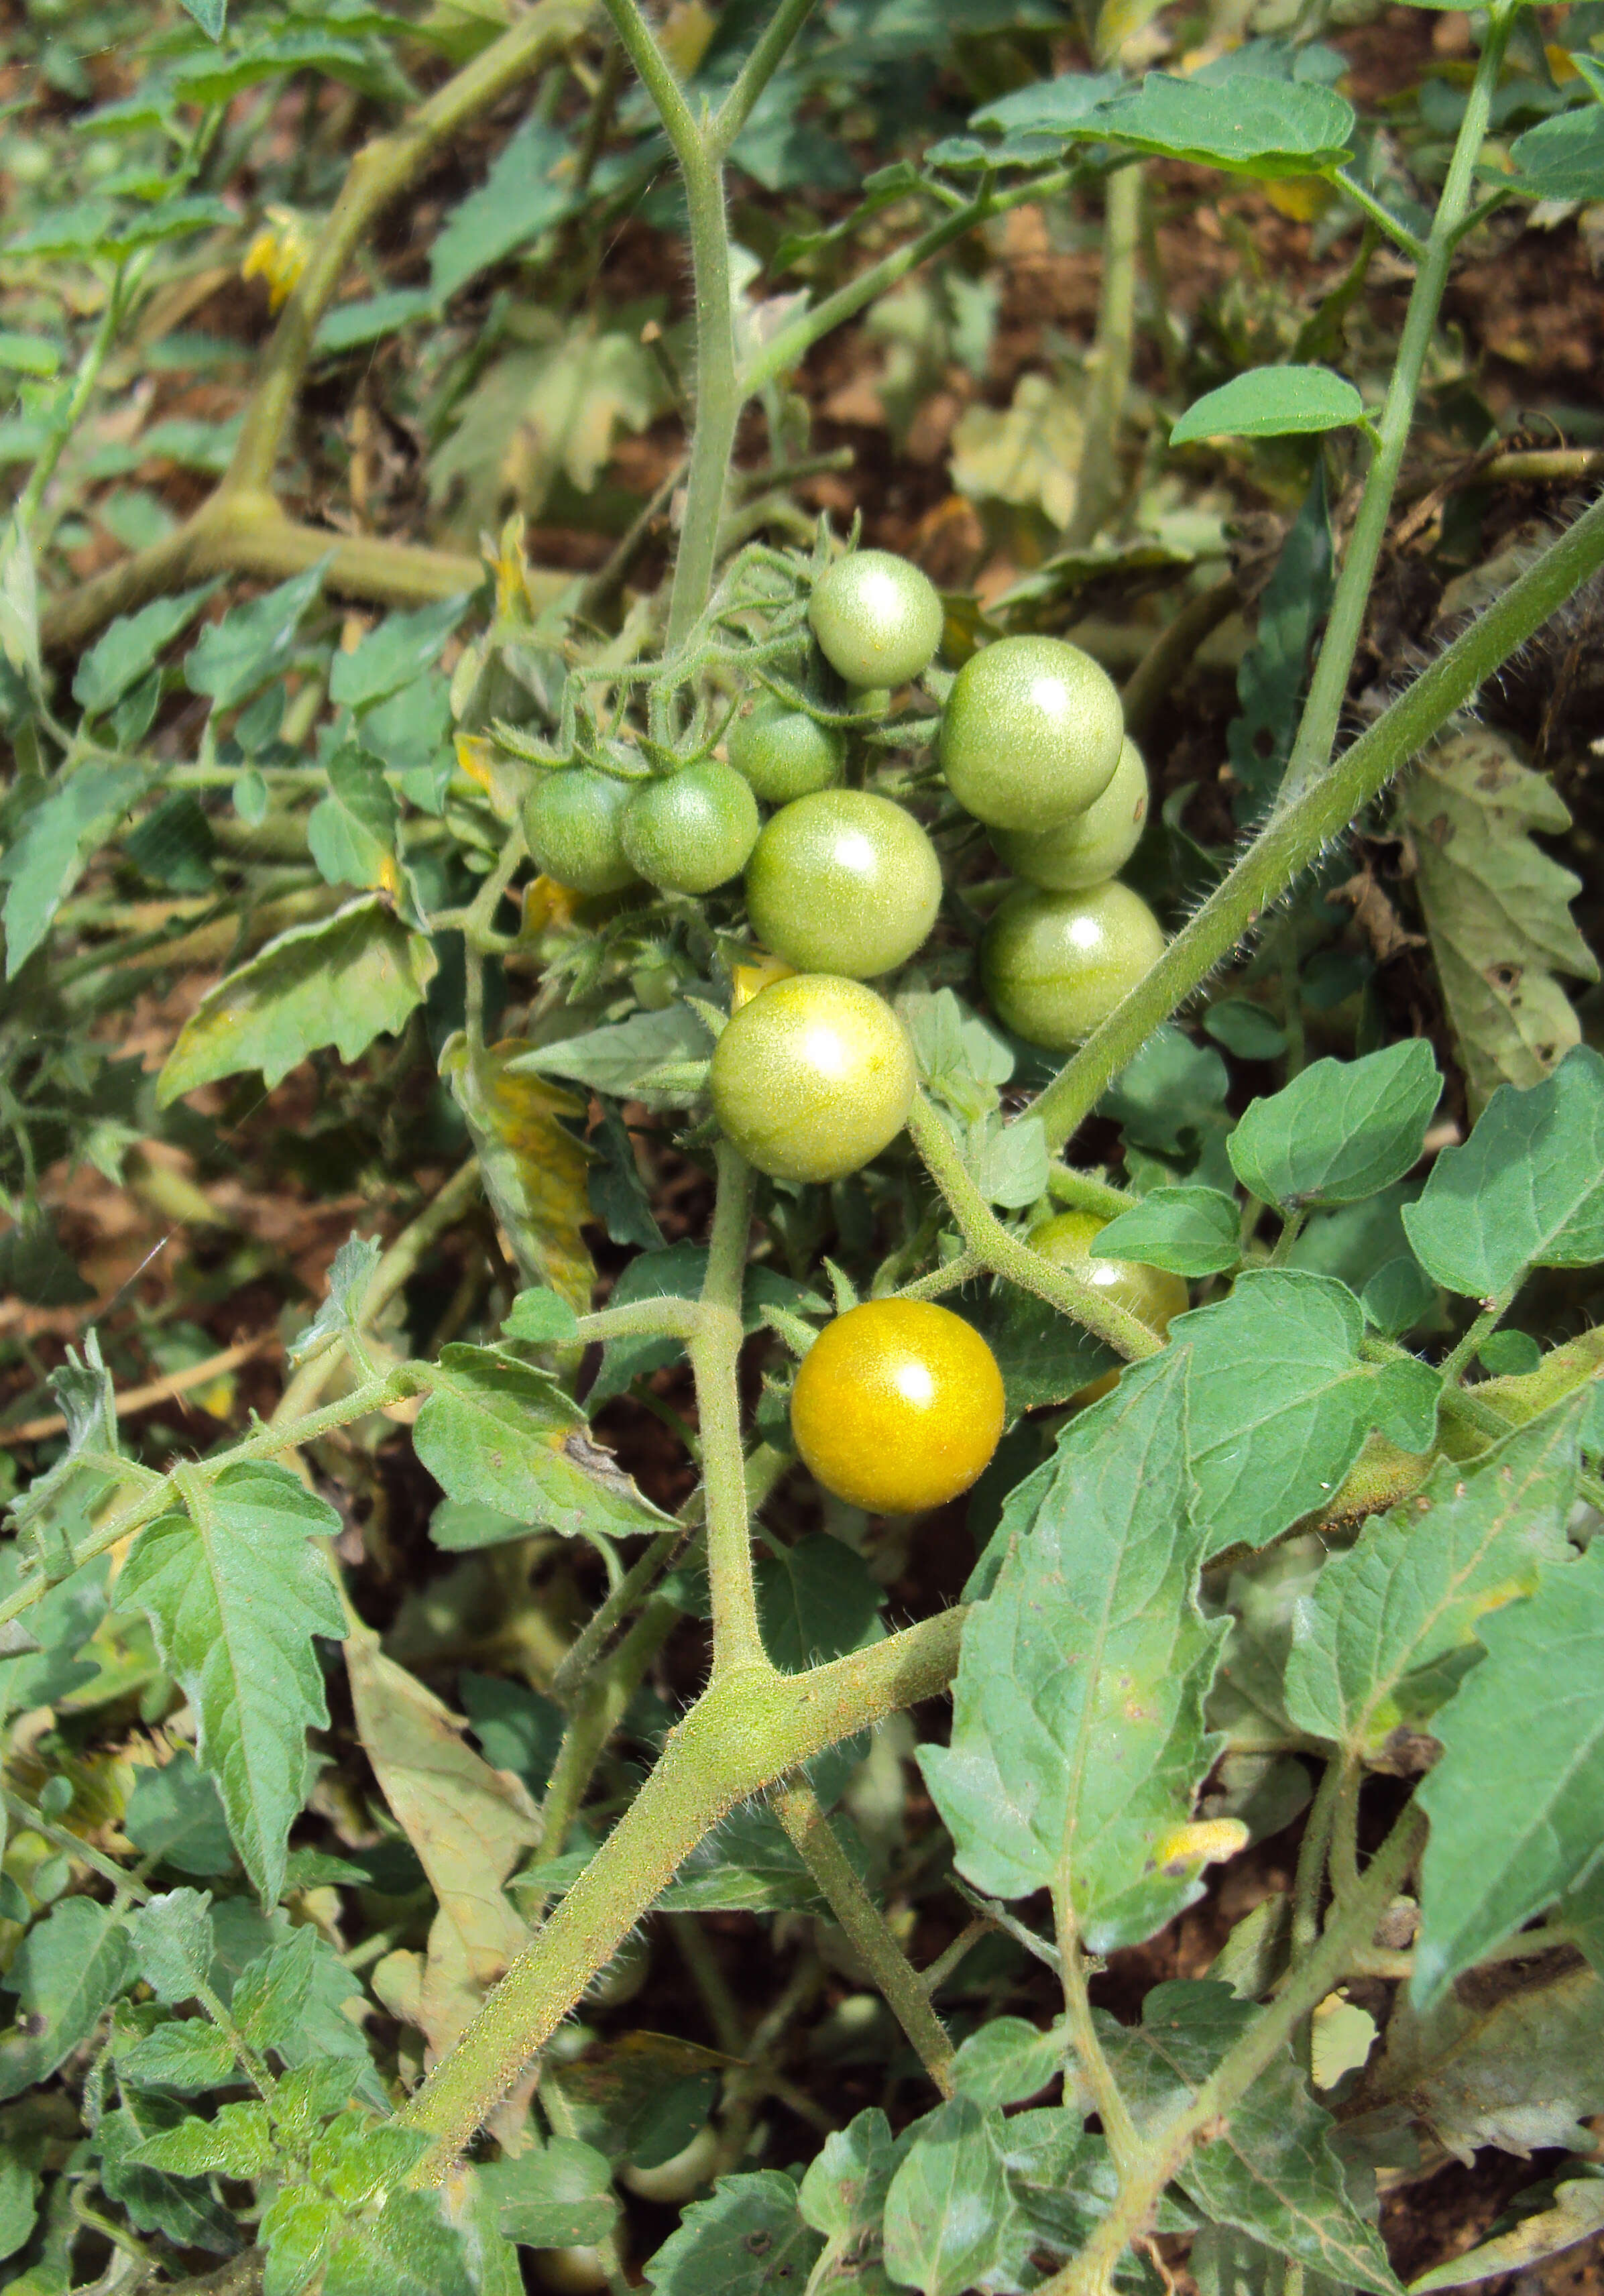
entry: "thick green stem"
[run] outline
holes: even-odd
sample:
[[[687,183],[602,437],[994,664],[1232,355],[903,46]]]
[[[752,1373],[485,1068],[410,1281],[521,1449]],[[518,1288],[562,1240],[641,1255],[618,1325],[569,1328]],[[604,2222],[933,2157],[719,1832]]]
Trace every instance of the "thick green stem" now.
[[[479,2011],[471,2026],[402,2111],[402,2123],[427,2131],[434,2141],[413,2181],[437,2182],[637,1921],[659,1895],[685,1856],[727,1810],[839,1742],[889,1714],[945,1690],[955,1670],[963,1612],[953,1609],[863,1651],[793,1677],[746,1670],[710,1687],[668,1737],[661,1759],[612,1833]]]
[[[743,1338],[742,1298],[747,1244],[755,1191],[755,1175],[732,1145],[722,1142],[717,1152],[718,1192],[696,1334],[690,1342],[702,1450],[713,1639],[713,1680],[736,1669],[768,1669],[756,1610],[737,1369]]]
[[[787,1834],[813,1876],[838,1923],[897,2020],[932,2081],[945,2097],[953,2095],[952,2074],[953,2045],[926,1989],[844,1853],[810,1785],[797,1780],[776,1790],[770,1797]]]
[[[1498,668],[1604,562],[1603,502],[1588,511],[1411,685],[1324,775],[1276,811],[1245,856],[1137,985],[1060,1072],[1033,1106],[1055,1151],[1071,1136],[1106,1088],[1158,1025],[1195,993],[1327,846]]]
[[[1164,2188],[1215,2125],[1227,2119],[1237,2103],[1289,2042],[1301,2021],[1347,1972],[1354,1950],[1369,1946],[1378,1922],[1418,1852],[1425,1829],[1411,1805],[1370,1866],[1353,1900],[1339,1908],[1313,1953],[1291,1972],[1281,1991],[1231,2049],[1188,2105],[1165,2126],[1146,2135],[1142,2173],[1122,2180],[1118,2197],[1082,2251],[1041,2288],[1038,2296],[1105,2296],[1121,2253],[1147,2228]]]
[[[738,418],[744,396],[737,376],[728,233],[718,126],[705,130],[694,119],[678,81],[634,0],[604,0],[609,15],[662,120],[680,168],[687,201],[692,253],[696,352],[695,409],[683,519],[675,560],[664,651],[671,657],[683,645],[711,594]],[[769,55],[767,39],[758,44],[767,65],[750,89],[749,109],[783,50]],[[732,116],[732,137],[743,112]]]
[[[1069,550],[1084,547],[1100,533],[1121,497],[1122,480],[1117,451],[1119,430],[1129,388],[1133,363],[1144,177],[1141,162],[1115,170],[1107,179],[1101,293],[1077,498],[1063,542]]]
[[[1068,1269],[1059,1267],[1011,1234],[997,1219],[964,1166],[959,1149],[929,1103],[916,1094],[909,1119],[909,1129],[921,1155],[972,1251],[994,1273],[1042,1298],[1132,1360],[1157,1354],[1164,1342],[1148,1325]]]
[[[1377,433],[1377,447],[1336,590],[1322,644],[1281,787],[1284,800],[1294,800],[1329,766],[1398,477],[1413,421],[1414,407],[1455,250],[1458,232],[1469,209],[1480,150],[1518,0],[1494,0],[1478,67],[1429,236],[1422,254]]]

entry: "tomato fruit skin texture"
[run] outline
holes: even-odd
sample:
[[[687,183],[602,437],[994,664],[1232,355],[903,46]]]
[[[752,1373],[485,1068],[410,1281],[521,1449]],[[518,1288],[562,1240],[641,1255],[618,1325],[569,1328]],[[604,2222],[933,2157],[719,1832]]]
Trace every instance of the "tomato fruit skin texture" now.
[[[838,729],[823,726],[771,694],[763,697],[731,726],[726,742],[730,764],[742,775],[757,797],[771,803],[782,804],[837,784],[841,777],[846,758],[846,738]]]
[[[926,940],[941,904],[942,881],[939,861],[928,834],[912,815],[888,799],[866,791],[834,791],[814,793],[782,808],[762,830],[746,872],[746,894],[749,921],[761,941],[799,968],[865,980],[904,964]]]
[[[1053,890],[1087,890],[1114,876],[1139,843],[1149,812],[1150,792],[1146,767],[1135,744],[1125,736],[1112,781],[1087,809],[1042,832],[995,830],[991,840],[1004,865],[1018,876],[1040,888]]]
[[[757,840],[760,824],[757,802],[749,785],[732,767],[716,759],[706,759],[636,788],[623,816],[623,850],[638,874],[662,890],[689,894],[707,893],[741,872]]]
[[[541,871],[559,884],[590,896],[619,890],[638,882],[637,873],[625,852],[622,837],[623,821],[632,796],[631,786],[591,767],[570,767],[550,773],[524,802],[522,818],[526,840]]]
[[[1027,1243],[1053,1264],[1076,1274],[1111,1301],[1140,1318],[1164,1337],[1173,1317],[1186,1311],[1189,1305],[1188,1287],[1178,1275],[1142,1263],[1097,1257],[1093,1249],[1095,1239],[1109,1223],[1088,1212],[1070,1210],[1053,1216],[1028,1232]]]
[[[836,561],[814,583],[809,607],[809,622],[818,644],[831,664],[848,685],[862,688],[897,687],[920,676],[934,658],[944,635],[945,613],[940,596],[929,578],[908,560],[884,551],[859,550]]]
[[[1124,734],[1123,710],[1117,687],[1093,659],[1067,641],[1045,636],[1017,636],[1000,639],[974,654],[958,673],[942,716],[939,760],[950,790],[962,807],[991,827],[1039,834],[1091,807],[1106,791],[1118,765]]]
[[[1128,888],[1114,881],[1085,891],[1052,893],[1030,885],[1017,886],[1003,900],[986,930],[981,950],[981,978],[994,1011],[1006,1027],[1028,1042],[1052,1051],[1065,1051],[1087,1038],[1163,953],[1165,933],[1147,905]]]
[[[970,1488],[989,1463],[1002,1431],[1005,1411],[1003,1383],[994,1357],[978,1332],[953,1312],[930,1302],[889,1300],[863,1303],[828,1324],[804,1359],[795,1381],[790,1410],[792,1432],[801,1456],[818,1481],[839,1498],[880,1515],[909,1513],[941,1505]]]
[[[855,980],[806,972],[773,981],[732,1015],[714,1049],[709,1078],[714,1111],[726,1136],[749,1162],[771,1177],[814,1183],[843,1177],[872,1160],[904,1128],[918,1078],[912,1044],[900,1020],[884,998]]]

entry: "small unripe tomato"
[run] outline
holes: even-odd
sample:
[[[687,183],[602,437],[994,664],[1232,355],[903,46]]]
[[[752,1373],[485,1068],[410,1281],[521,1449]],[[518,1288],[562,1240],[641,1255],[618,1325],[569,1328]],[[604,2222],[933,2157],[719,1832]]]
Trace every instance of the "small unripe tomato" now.
[[[940,595],[924,573],[905,558],[880,550],[858,550],[835,562],[814,582],[808,617],[816,641],[831,665],[850,685],[865,688],[896,687],[918,676],[931,662],[942,640],[945,615]]]
[[[1140,751],[1127,735],[1123,742],[1114,776],[1105,791],[1084,811],[1043,832],[996,830],[991,840],[1005,866],[1032,884],[1051,890],[1081,890],[1101,884],[1114,875],[1136,848],[1147,819],[1150,799],[1148,777]]]
[[[680,2205],[692,2197],[710,2178],[719,2159],[719,2136],[710,2123],[705,2123],[681,2152],[651,2169],[642,2169],[626,2161],[618,2171],[618,2180],[631,2192],[643,2199],[663,2204]]]
[[[803,711],[791,709],[777,696],[766,693],[731,725],[726,742],[730,764],[741,774],[758,798],[780,805],[834,785],[841,777],[846,754],[846,737],[836,728],[824,726]]]
[[[1095,1240],[1108,1223],[1089,1211],[1068,1210],[1053,1216],[1029,1231],[1026,1240],[1030,1247],[1052,1263],[1073,1273],[1163,1336],[1167,1332],[1171,1318],[1187,1310],[1190,1294],[1181,1276],[1143,1263],[1098,1257],[1093,1249]]]
[[[1166,946],[1162,928],[1141,898],[1117,880],[1085,891],[1052,893],[1028,885],[1018,886],[1005,898],[987,928],[981,951],[981,977],[994,1009],[1005,1026],[1027,1041],[1054,1052],[1066,1050],[1087,1038],[1158,958]]]
[[[700,895],[726,882],[742,868],[757,840],[760,824],[756,800],[747,782],[728,765],[708,758],[665,777],[637,785],[623,817],[623,850],[637,873],[662,890]]]
[[[610,2284],[608,2266],[600,2250],[593,2246],[571,2246],[531,2251],[538,2284],[559,2296],[590,2296],[590,2292],[604,2290]]]
[[[748,912],[760,940],[799,968],[866,980],[901,965],[924,943],[939,908],[943,883],[939,861],[926,831],[904,808],[877,794],[832,790],[810,795],[784,807],[765,825],[745,873]]]
[[[1101,668],[1079,647],[1051,636],[1016,636],[1001,639],[974,653],[957,676],[943,712],[939,759],[951,792],[969,812],[992,827],[1039,833],[1091,806],[1105,791],[1116,771],[1125,731],[1118,691]]]
[[[905,1123],[918,1078],[912,1046],[902,1022],[885,1000],[857,981],[818,974],[798,974],[773,982],[732,1016],[714,1049],[709,1082],[714,1110],[725,1135],[749,1163],[773,1178],[814,1182],[837,1179],[860,1168],[888,1145]]]
[[[962,1318],[932,1302],[888,1300],[863,1303],[828,1324],[802,1362],[793,1389],[790,1420],[798,1450],[816,1480],[837,1496],[874,1513],[907,1513],[941,1505],[970,1488],[989,1463],[1002,1431],[1005,1392],[997,1363],[985,1340]]]
[[[590,896],[616,891],[637,882],[637,873],[625,853],[622,839],[623,819],[632,796],[631,785],[592,767],[569,767],[548,774],[525,801],[522,816],[526,841],[540,870],[560,885]]]

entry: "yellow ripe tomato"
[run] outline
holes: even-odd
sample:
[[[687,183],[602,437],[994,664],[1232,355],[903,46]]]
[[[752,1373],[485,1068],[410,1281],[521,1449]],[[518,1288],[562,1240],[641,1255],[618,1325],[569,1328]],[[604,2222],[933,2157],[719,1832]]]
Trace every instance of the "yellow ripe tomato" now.
[[[1097,1257],[1092,1249],[1096,1237],[1108,1224],[1090,1212],[1071,1210],[1056,1215],[1031,1230],[1026,1242],[1052,1263],[1071,1271],[1164,1337],[1173,1317],[1186,1311],[1190,1300],[1185,1282],[1175,1274],[1137,1262]],[[1107,1373],[1077,1392],[1073,1400],[1089,1403],[1110,1390],[1119,1377],[1117,1370]]]
[[[863,1303],[827,1325],[803,1361],[793,1389],[790,1427],[801,1457],[820,1483],[838,1496],[876,1514],[901,1514],[939,1506],[970,1488],[988,1464],[1003,1430],[1004,1394],[1001,1373],[986,1342],[962,1317],[931,1302],[889,1300]]]

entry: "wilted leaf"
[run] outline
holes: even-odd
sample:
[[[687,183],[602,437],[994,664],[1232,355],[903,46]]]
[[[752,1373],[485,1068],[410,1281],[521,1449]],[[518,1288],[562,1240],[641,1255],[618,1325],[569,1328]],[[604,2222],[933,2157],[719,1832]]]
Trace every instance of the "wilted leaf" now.
[[[1191,1815],[1193,1797],[1219,1746],[1203,1729],[1202,1710],[1224,1631],[1198,1612],[1192,1578],[1204,1541],[1188,1459],[1190,1351],[1168,1349],[1159,1376],[1115,1392],[1071,1424],[1028,1528],[1017,1530],[991,1595],[965,1621],[950,1747],[921,1749],[920,1764],[954,1841],[959,1871],[986,1894],[1008,1898],[1051,1886],[1067,1900],[1091,1951],[1141,1942],[1203,1891],[1197,1866],[1166,1870],[1161,1842]]]
[[[454,2041],[490,1987],[522,1948],[528,1932],[502,1889],[523,1853],[540,1841],[539,1816],[525,1789],[505,1772],[494,1769],[466,1744],[458,1719],[421,1684],[366,1641],[350,1643],[347,1654],[357,1730],[390,1809],[420,1857],[440,1906],[430,1931],[421,2008],[421,2024],[437,2057]]]
[[[1396,2296],[1398,2286],[1378,2234],[1355,2208],[1330,2138],[1334,2123],[1309,2095],[1288,2046],[1282,2049],[1234,2108],[1217,2138],[1195,2149],[1177,2181],[1209,2218],[1230,2224],[1345,2285]],[[1146,1995],[1140,2028],[1123,2028],[1100,2016],[1103,2038],[1139,2128],[1154,2128],[1189,2102],[1226,2052],[1260,2013],[1223,1983],[1178,1980],[1161,1983]]]
[[[548,1287],[577,1313],[587,1312],[596,1273],[581,1230],[592,1218],[587,1184],[591,1156],[570,1126],[585,1117],[585,1104],[516,1065],[530,1048],[519,1039],[504,1040],[475,1054],[466,1037],[458,1035],[442,1050],[439,1067],[469,1127],[485,1188],[528,1284]]]
[[[1418,861],[1417,889],[1460,1059],[1476,1106],[1486,1102],[1502,1081],[1526,1086],[1538,1082],[1580,1037],[1580,1024],[1555,974],[1595,981],[1599,965],[1569,913],[1581,881],[1538,847],[1531,832],[1562,837],[1571,827],[1570,813],[1551,783],[1519,764],[1504,737],[1480,728],[1442,742],[1418,761],[1404,783],[1404,811]]]
[[[1521,2155],[1550,2146],[1591,2152],[1592,2141],[1583,2124],[1604,2107],[1604,1984],[1590,1968],[1570,1968],[1557,1977],[1537,1966],[1520,1972],[1512,1965],[1479,1973],[1448,1989],[1426,2011],[1401,1989],[1389,2021],[1383,2059],[1371,2076],[1380,2095],[1406,2105],[1449,2150],[1469,2165],[1477,2146],[1492,2144]]]
[[[551,339],[533,348],[512,349],[491,365],[460,405],[457,429],[431,459],[430,492],[434,502],[449,504],[452,529],[475,537],[509,501],[536,515],[560,475],[583,494],[593,489],[619,430],[643,430],[664,411],[669,394],[660,369],[639,338],[639,320],[632,331],[603,331],[596,320],[577,325],[551,317]]]
[[[119,1579],[119,1598],[146,1611],[164,1664],[184,1690],[199,1720],[198,1757],[217,1780],[233,1840],[265,1904],[274,1903],[282,1888],[288,1831],[301,1805],[307,1728],[329,1719],[314,1636],[343,1638],[346,1621],[327,1563],[310,1541],[339,1531],[339,1516],[287,1470],[265,1462],[244,1462],[188,1483],[185,1507],[153,1521],[136,1538]]]
[[[1416,1948],[1412,1997],[1422,2008],[1436,2001],[1453,1977],[1585,1875],[1597,1862],[1604,1833],[1604,1708],[1597,1693],[1604,1670],[1604,1543],[1596,1543],[1578,1561],[1545,1570],[1534,1595],[1484,1619],[1476,1628],[1488,1653],[1432,1722],[1444,1755],[1417,1792],[1432,1825],[1421,1870],[1422,1930]]]
[[[1565,1530],[1575,1495],[1583,1402],[1578,1399],[1549,1414],[1465,1468],[1441,1460],[1420,1493],[1379,1521],[1368,1521],[1355,1547],[1330,1560],[1298,1609],[1284,1687],[1288,1711],[1299,1726],[1373,1759],[1395,1727],[1420,1728],[1454,1686],[1453,1660],[1477,1655],[1475,1636],[1485,1615],[1534,1591],[1543,1565],[1564,1564],[1572,1555]]]
[[[423,935],[410,931],[375,894],[348,902],[330,918],[288,930],[207,993],[184,1025],[160,1075],[157,1101],[163,1107],[200,1086],[248,1068],[259,1068],[269,1088],[317,1048],[332,1044],[344,1062],[355,1062],[380,1033],[397,1033],[423,998],[438,964],[432,945]]]
[[[1524,2274],[1533,2266],[1604,2230],[1604,2178],[1591,2177],[1568,2178],[1555,2185],[1546,2204],[1521,2216],[1514,2226],[1409,2283],[1409,2296],[1428,2296],[1428,2292],[1467,2285],[1509,2274]]]
[[[952,434],[952,482],[959,491],[980,501],[998,501],[1042,512],[1055,528],[1067,527],[1076,505],[1084,427],[1079,399],[1040,373],[1028,372],[1019,376],[1010,407],[1000,411],[979,402],[965,410]]]

